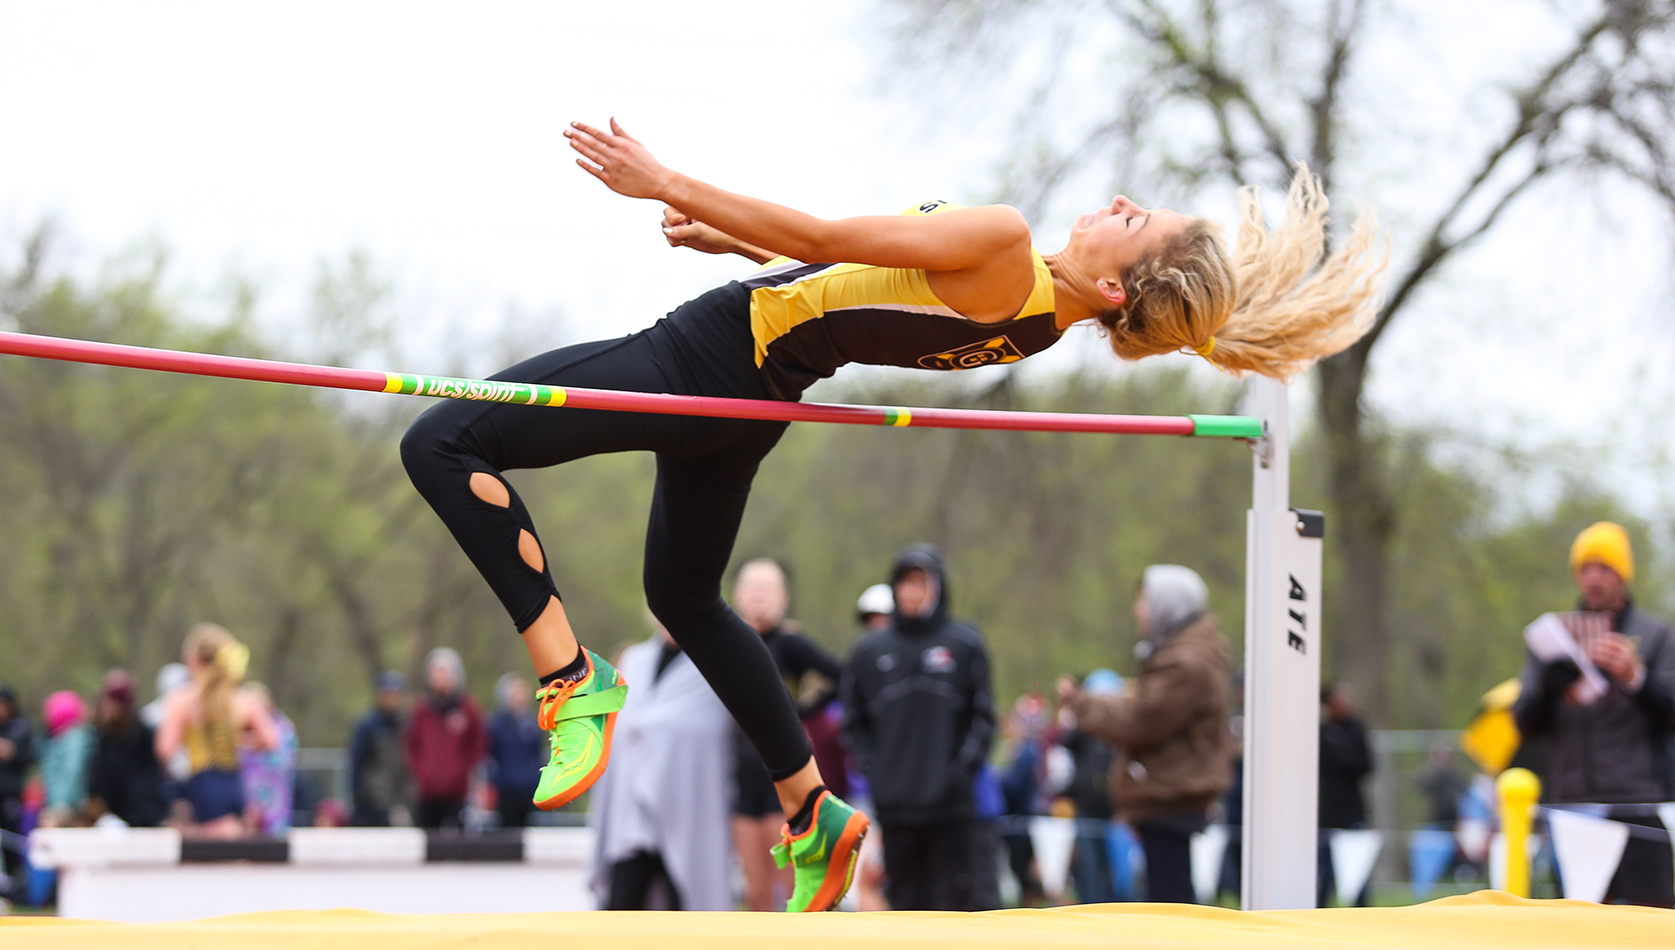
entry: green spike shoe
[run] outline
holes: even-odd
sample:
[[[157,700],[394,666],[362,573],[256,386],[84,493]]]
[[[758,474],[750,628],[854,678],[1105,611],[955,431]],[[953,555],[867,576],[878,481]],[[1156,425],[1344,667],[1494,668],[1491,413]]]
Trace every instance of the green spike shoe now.
[[[788,912],[826,911],[834,908],[850,888],[860,852],[860,847],[870,826],[870,819],[828,791],[822,791],[814,807],[813,819],[808,830],[793,837],[787,825],[782,828],[782,842],[771,850],[778,867],[792,866],[794,873],[794,889],[786,907]]]
[[[541,773],[532,804],[541,809],[555,809],[575,799],[594,784],[607,768],[616,718],[625,703],[628,686],[614,667],[590,651],[583,649],[589,667],[588,675],[579,682],[552,684],[536,692],[538,725],[550,734],[551,758]]]

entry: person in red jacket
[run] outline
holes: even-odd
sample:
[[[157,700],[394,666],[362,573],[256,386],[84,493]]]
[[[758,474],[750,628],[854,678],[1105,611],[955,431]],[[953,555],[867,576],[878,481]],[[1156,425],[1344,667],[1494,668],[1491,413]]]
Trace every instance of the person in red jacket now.
[[[426,828],[459,827],[472,771],[486,754],[487,734],[482,714],[476,702],[464,691],[464,667],[456,650],[438,647],[427,656],[426,667],[427,697],[412,710],[403,738],[405,757],[414,787],[416,825]]]

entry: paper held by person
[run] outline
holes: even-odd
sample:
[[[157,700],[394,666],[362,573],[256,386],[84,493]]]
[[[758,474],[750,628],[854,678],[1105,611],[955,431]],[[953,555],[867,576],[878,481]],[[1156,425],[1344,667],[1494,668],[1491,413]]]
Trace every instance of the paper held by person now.
[[[1526,642],[1533,654],[1544,663],[1568,657],[1581,669],[1582,677],[1571,688],[1570,695],[1582,705],[1590,704],[1606,694],[1609,688],[1608,682],[1591,660],[1587,652],[1579,646],[1564,618],[1554,613],[1545,613],[1525,628],[1524,634]]]

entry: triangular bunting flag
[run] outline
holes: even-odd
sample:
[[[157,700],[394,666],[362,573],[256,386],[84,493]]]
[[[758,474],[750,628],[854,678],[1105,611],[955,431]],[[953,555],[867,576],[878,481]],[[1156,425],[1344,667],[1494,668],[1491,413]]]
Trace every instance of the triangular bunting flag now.
[[[1044,817],[1035,817],[1030,820],[1029,834],[1044,891],[1053,898],[1061,897],[1065,892],[1076,835],[1075,819]]]
[[[1209,904],[1214,903],[1224,853],[1228,840],[1227,829],[1221,825],[1210,825],[1202,832],[1192,836],[1190,844],[1190,862],[1193,887],[1200,903]]]
[[[1620,861],[1629,836],[1629,827],[1623,823],[1579,813],[1555,809],[1547,811],[1547,817],[1565,898],[1597,902],[1603,900]]]
[[[1330,851],[1339,904],[1352,907],[1370,877],[1382,844],[1382,833],[1376,830],[1361,829],[1357,830],[1332,830],[1330,840]]]

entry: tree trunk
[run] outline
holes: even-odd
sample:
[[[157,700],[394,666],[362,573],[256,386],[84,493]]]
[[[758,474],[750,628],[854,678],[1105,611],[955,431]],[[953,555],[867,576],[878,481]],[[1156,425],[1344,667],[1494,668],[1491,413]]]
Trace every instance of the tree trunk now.
[[[1328,535],[1340,554],[1334,561],[1343,569],[1342,583],[1336,586],[1343,601],[1333,612],[1346,621],[1333,634],[1333,669],[1323,671],[1328,680],[1334,676],[1350,683],[1370,721],[1388,723],[1389,707],[1386,674],[1390,638],[1387,613],[1390,549],[1395,527],[1394,504],[1382,470],[1383,454],[1377,435],[1368,432],[1362,405],[1369,351],[1365,341],[1319,364],[1320,414],[1326,450],[1328,491],[1335,508],[1335,518]]]

